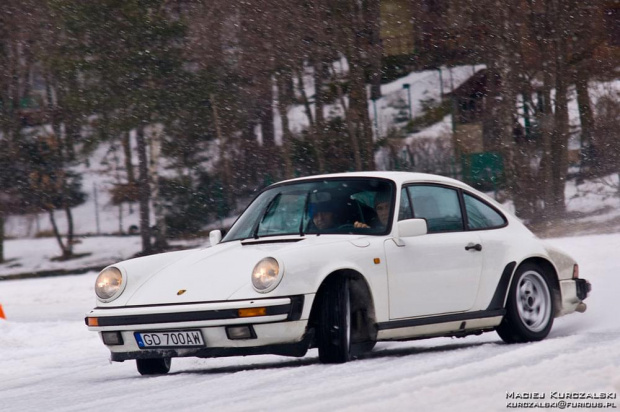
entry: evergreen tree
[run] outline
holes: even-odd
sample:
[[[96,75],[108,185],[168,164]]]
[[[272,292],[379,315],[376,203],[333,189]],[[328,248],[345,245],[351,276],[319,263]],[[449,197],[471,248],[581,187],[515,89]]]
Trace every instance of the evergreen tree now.
[[[140,226],[143,253],[151,253],[153,249],[149,218],[151,193],[147,149],[151,136],[147,135],[147,126],[165,122],[178,101],[179,80],[183,78],[181,47],[185,32],[185,27],[182,21],[173,17],[166,0],[104,0],[93,2],[85,2],[78,0],[50,0],[63,20],[67,33],[66,39],[72,46],[73,54],[69,56],[78,67],[86,93],[93,104],[93,111],[113,125],[116,130],[125,131],[136,130],[138,154],[138,183],[140,203]],[[166,242],[161,236],[166,231],[160,229],[156,240],[160,248]],[[156,169],[159,159],[151,159]],[[154,184],[158,183],[155,177]]]
[[[21,146],[22,158],[27,166],[27,182],[21,195],[22,204],[21,209],[25,211],[44,212],[48,213],[55,237],[62,251],[62,259],[70,259],[73,255],[73,221],[71,209],[85,202],[86,196],[81,190],[81,176],[67,168],[59,146],[60,139],[55,135],[26,140]],[[58,209],[63,210],[67,217],[67,239],[63,242],[62,237],[55,218],[55,213]]]

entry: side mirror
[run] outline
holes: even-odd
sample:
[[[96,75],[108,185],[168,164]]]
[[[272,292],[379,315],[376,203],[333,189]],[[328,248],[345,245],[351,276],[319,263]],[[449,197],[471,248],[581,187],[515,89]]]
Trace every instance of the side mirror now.
[[[222,238],[222,234],[221,230],[212,230],[209,234],[210,245],[213,246],[214,246],[220,242]]]
[[[427,223],[425,219],[407,219],[398,222],[398,233],[399,237],[414,237],[424,235],[428,233]]]

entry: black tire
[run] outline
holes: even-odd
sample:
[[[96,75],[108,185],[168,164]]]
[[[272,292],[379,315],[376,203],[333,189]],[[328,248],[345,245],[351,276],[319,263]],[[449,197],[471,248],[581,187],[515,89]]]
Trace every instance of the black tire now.
[[[161,375],[166,374],[169,372],[171,365],[171,358],[167,357],[166,358],[146,359],[137,359],[136,361],[138,372],[142,375]]]
[[[510,288],[506,306],[506,315],[496,330],[500,337],[507,343],[522,343],[542,340],[548,335],[553,324],[555,311],[554,297],[549,276],[537,264],[527,263],[519,267]]]
[[[319,358],[322,363],[345,363],[351,359],[351,308],[349,286],[349,280],[344,277],[338,277],[329,282],[326,286],[321,296],[319,322],[317,334],[317,343],[319,354]]]

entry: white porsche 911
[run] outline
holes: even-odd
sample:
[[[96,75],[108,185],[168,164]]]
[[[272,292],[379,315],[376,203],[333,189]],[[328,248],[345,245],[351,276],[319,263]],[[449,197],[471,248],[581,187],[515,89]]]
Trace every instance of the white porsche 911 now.
[[[309,348],[317,346],[320,362],[341,363],[372,349],[377,341],[470,335],[495,330],[506,343],[536,341],[547,337],[555,317],[587,309],[583,302],[590,290],[590,283],[579,277],[578,264],[570,257],[537,238],[522,223],[493,200],[462,182],[440,176],[399,172],[359,172],[308,177],[273,184],[259,194],[222,239],[221,231],[210,232],[211,247],[131,259],[105,268],[95,280],[97,306],[85,316],[89,330],[96,331],[111,352],[111,361],[137,360],[137,370],[144,375],[168,373],[172,357],[211,357],[260,354],[304,356]]]

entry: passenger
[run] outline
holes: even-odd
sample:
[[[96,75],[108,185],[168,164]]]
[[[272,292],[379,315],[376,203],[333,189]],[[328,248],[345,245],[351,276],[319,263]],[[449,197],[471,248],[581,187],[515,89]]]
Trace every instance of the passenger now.
[[[357,221],[353,224],[355,228],[374,228],[381,227],[385,228],[387,226],[390,213],[390,197],[391,197],[389,192],[380,192],[375,195],[375,211],[378,217],[372,221],[368,223],[361,222]]]

